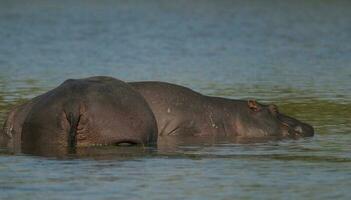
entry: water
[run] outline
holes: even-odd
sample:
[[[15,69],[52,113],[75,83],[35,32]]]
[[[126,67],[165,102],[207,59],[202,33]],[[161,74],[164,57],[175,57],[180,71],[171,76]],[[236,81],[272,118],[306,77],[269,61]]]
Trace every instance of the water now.
[[[138,199],[350,199],[351,171],[351,56],[351,2],[318,0],[304,1],[208,1],[161,1],[34,1],[0,0],[0,123],[12,106],[49,90],[68,78],[78,78],[95,75],[110,75],[126,81],[145,80],[159,80],[182,84],[205,94],[234,98],[256,98],[263,102],[275,102],[282,111],[312,124],[317,129],[315,138],[247,144],[215,144],[164,146],[157,149],[111,148],[86,149],[79,154],[63,158],[49,158],[7,154],[5,150],[0,150],[0,199],[113,199],[117,198]]]

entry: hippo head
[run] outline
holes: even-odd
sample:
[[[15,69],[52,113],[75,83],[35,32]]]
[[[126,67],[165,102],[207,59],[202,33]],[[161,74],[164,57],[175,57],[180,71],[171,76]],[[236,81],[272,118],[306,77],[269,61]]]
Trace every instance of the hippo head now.
[[[254,100],[248,100],[241,113],[240,121],[239,126],[241,130],[237,131],[240,133],[245,133],[242,135],[253,136],[267,136],[288,137],[293,138],[306,137],[310,137],[314,135],[314,131],[313,127],[309,125],[298,120],[283,114],[278,111],[278,107],[272,104],[268,105],[261,104]]]

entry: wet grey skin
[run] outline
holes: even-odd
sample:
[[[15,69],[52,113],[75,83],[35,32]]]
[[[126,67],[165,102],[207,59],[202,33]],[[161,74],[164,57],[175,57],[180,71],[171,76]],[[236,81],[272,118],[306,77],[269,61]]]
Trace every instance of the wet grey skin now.
[[[0,135],[1,144],[16,152],[44,155],[57,154],[74,153],[77,148],[90,146],[135,144],[143,146],[148,145],[156,145],[157,141],[157,126],[155,118],[145,99],[130,86],[124,82],[110,77],[91,77],[83,79],[73,79],[67,80],[58,87],[27,102],[14,108],[9,114],[2,131]]]
[[[279,112],[277,106],[260,104],[254,100],[234,100],[225,98],[206,96],[185,87],[173,84],[162,82],[130,82],[129,84],[142,94],[150,106],[156,118],[159,132],[159,136],[169,136],[173,135],[180,136],[187,136],[220,137],[230,138],[237,141],[247,141],[252,139],[283,138],[296,138],[314,136],[314,131],[313,127],[296,119],[285,115]]]

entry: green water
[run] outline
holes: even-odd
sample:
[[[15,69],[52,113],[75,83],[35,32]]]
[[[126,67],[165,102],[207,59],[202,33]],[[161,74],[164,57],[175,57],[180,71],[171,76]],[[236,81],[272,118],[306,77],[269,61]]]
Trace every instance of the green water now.
[[[62,158],[49,158],[7,154],[5,149],[0,149],[0,199],[196,199],[350,199],[351,171],[351,25],[351,2],[318,0],[302,1],[209,1],[110,1],[10,1],[0,0],[0,124],[12,107],[52,88],[69,78],[79,78],[96,75],[108,75],[127,81],[156,80],[172,82],[187,86],[204,94],[238,99],[255,98],[262,102],[272,102],[278,105],[281,111],[312,124],[316,130],[316,137],[304,139],[276,141],[248,144],[194,144],[162,145],[158,149],[118,148],[114,147],[83,149],[78,155]]]

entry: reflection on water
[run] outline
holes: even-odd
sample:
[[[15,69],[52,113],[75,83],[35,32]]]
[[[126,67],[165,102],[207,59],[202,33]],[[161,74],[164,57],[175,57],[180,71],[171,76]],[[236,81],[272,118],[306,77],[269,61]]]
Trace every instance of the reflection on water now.
[[[95,75],[109,75],[125,80],[157,80],[173,82],[190,87],[205,94],[233,98],[256,98],[263,102],[273,102],[279,106],[281,111],[313,124],[317,133],[314,138],[241,144],[211,143],[201,142],[191,145],[186,141],[164,141],[155,149],[105,147],[81,149],[78,154],[64,157],[39,157],[24,155],[10,155],[0,148],[0,199],[34,199],[50,197],[64,199],[71,199],[78,196],[85,199],[117,198],[138,199],[228,199],[236,198],[245,199],[259,198],[272,199],[282,198],[297,199],[350,199],[351,162],[351,93],[351,28],[351,2],[314,0],[308,1],[246,1],[242,0],[169,1],[154,0],[150,1],[48,1],[34,0],[30,1],[0,0],[0,124],[4,120],[6,113],[15,105],[54,87],[67,78],[77,78]]]

